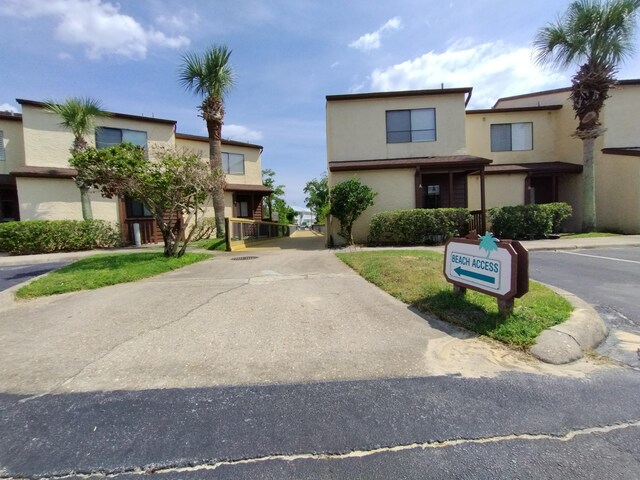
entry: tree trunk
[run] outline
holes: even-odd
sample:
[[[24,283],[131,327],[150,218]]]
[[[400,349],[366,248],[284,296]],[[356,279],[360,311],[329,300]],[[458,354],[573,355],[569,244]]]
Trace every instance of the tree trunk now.
[[[88,189],[89,188],[83,187],[80,188],[81,205],[83,220],[93,220],[92,209]]]
[[[583,228],[583,232],[591,232],[596,231],[596,202],[595,179],[594,150],[595,138],[583,138]]]
[[[210,158],[210,162],[213,169],[222,169],[221,144],[221,139],[222,121],[207,119],[206,122],[209,136]],[[212,202],[215,214],[216,234],[216,238],[224,238],[225,234],[224,191],[222,187],[216,187],[212,192]]]

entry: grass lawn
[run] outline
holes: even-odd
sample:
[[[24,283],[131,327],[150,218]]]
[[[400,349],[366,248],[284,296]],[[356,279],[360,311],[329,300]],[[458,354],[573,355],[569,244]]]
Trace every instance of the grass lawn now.
[[[601,237],[620,236],[620,234],[604,232],[591,232],[587,233],[576,233],[564,235],[561,235],[561,238],[594,238]]]
[[[544,286],[535,282],[530,282],[530,292],[516,301],[513,314],[505,318],[498,313],[496,298],[469,290],[463,298],[452,293],[452,286],[444,279],[443,268],[444,256],[440,253],[428,251],[372,251],[349,253],[337,253],[338,257],[366,279],[402,301],[426,313],[431,313],[442,319],[516,347],[526,347],[532,345],[537,337],[543,330],[566,320],[572,311],[570,303]]]
[[[204,239],[192,242],[189,243],[189,247],[201,248],[211,250],[226,251],[226,243],[225,239],[213,238],[208,239]]]
[[[163,253],[149,252],[139,253],[109,254],[99,254],[79,260],[32,282],[17,290],[16,297],[23,299],[64,293],[82,290],[88,290],[121,283],[131,282],[177,269],[213,257],[206,253],[187,253],[179,258],[170,258],[164,257]]]

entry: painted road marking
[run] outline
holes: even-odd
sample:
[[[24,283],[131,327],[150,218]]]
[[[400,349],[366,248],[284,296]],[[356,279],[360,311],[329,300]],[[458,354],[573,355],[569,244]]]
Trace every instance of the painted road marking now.
[[[595,258],[599,259],[603,259],[621,262],[627,263],[640,264],[640,261],[631,260],[614,258],[613,257],[609,257],[594,255],[580,253],[564,251],[558,251],[558,253],[580,256]]]

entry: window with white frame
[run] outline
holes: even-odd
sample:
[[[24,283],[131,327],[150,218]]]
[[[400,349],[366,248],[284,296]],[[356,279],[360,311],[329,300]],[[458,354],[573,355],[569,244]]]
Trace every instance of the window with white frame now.
[[[400,110],[386,111],[386,125],[387,143],[396,143],[425,142],[436,141],[436,129],[435,108],[424,108],[422,109]]]
[[[222,164],[224,172],[228,174],[245,175],[244,154],[239,154],[222,152]]]
[[[512,151],[516,151],[533,150],[533,144],[532,131],[533,129],[532,122],[526,122],[522,123],[491,124],[491,152]]]
[[[122,129],[103,127],[96,128],[96,148],[101,149],[111,147],[123,142],[128,142],[147,149],[147,132],[127,129]]]
[[[0,130],[0,161],[5,161],[6,159],[5,154],[4,141],[3,132],[4,131]]]

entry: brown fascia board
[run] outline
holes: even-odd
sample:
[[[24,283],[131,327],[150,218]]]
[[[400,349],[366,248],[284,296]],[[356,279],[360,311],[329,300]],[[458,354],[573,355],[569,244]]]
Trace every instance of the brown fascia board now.
[[[525,112],[546,111],[551,111],[560,110],[564,105],[550,105],[548,106],[519,107],[503,108],[479,109],[473,110],[468,110],[464,113],[469,114],[482,114],[505,113]]]
[[[110,116],[116,118],[126,119],[139,121],[143,121],[155,123],[160,123],[164,124],[175,125],[178,121],[173,120],[151,117],[135,115],[113,112],[106,112]],[[16,100],[20,105],[35,106],[33,107],[44,108],[46,105],[46,103],[37,101],[22,99],[17,98]]]
[[[6,112],[2,111],[4,112],[0,112],[0,119],[5,120],[16,121],[21,122],[22,120],[22,116],[20,113]]]
[[[74,178],[77,174],[77,170],[73,168],[49,167],[27,166],[22,166],[11,172],[10,172],[12,176],[19,177],[46,178],[52,178],[69,179]]]
[[[472,91],[472,87],[465,87],[463,88],[450,88],[419,90],[380,92],[360,93],[350,94],[328,95],[326,97],[327,102],[334,101],[344,101],[366,99],[388,98],[399,97],[407,97],[431,95],[460,94],[466,94],[471,95]]]
[[[514,96],[504,97],[499,98],[494,104],[494,108],[502,101],[514,100],[519,99],[533,97],[541,95],[546,95],[564,92],[569,92],[571,89],[571,87],[565,87],[554,89],[541,91],[528,93]],[[614,85],[640,85],[640,79],[629,79],[625,80],[619,80],[614,83]]]
[[[568,92],[570,91],[570,87],[565,87],[561,88],[529,93],[518,95],[506,97],[502,97],[497,100],[492,108],[496,108],[498,104],[502,101],[514,100],[538,96],[541,95],[548,95],[557,93]]]
[[[342,161],[338,161],[328,162],[329,170],[333,172],[342,171],[368,170],[389,169],[413,168],[420,167],[439,167],[443,168],[470,167],[475,168],[490,164],[492,160],[480,157],[465,155],[455,155],[453,156],[421,157],[413,158],[382,159],[372,160]]]
[[[260,184],[256,185],[246,184],[227,184],[223,190],[237,192],[253,192],[265,194],[269,194],[273,192],[273,190],[266,186]]]
[[[237,146],[253,148],[263,150],[263,146],[260,145],[243,142],[227,139],[221,139],[222,144]],[[176,133],[176,139],[180,139],[197,141],[208,142],[210,137],[181,133]]]
[[[532,163],[512,164],[496,164],[485,167],[485,174],[489,175],[521,173],[522,174],[554,174],[573,173],[577,174],[583,172],[583,166],[579,164],[575,164],[566,162],[536,162]]]
[[[605,154],[640,157],[640,147],[618,147],[614,148],[604,148],[600,151]]]

